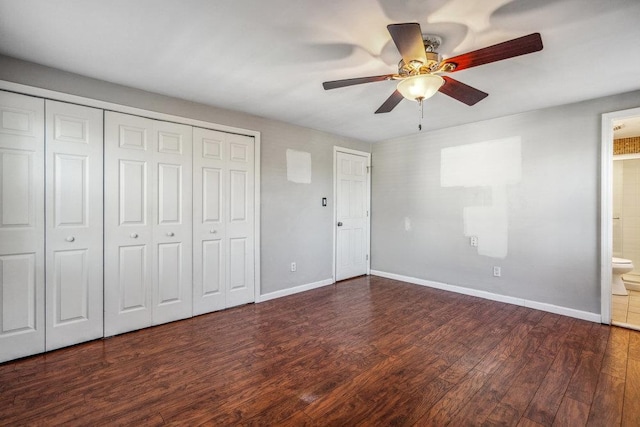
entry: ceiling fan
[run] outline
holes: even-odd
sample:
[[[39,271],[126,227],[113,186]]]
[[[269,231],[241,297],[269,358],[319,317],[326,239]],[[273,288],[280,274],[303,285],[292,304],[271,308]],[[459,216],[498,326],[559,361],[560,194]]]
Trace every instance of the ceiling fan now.
[[[388,80],[398,80],[397,89],[378,109],[375,113],[386,113],[393,110],[403,98],[417,101],[421,106],[423,100],[432,96],[438,91],[470,106],[485,98],[489,94],[446,76],[440,76],[441,73],[450,73],[477,66],[539,51],[543,48],[541,37],[538,32],[443,60],[437,50],[441,42],[439,36],[423,35],[419,23],[401,23],[386,26],[402,58],[398,64],[398,73],[375,76],[354,78],[324,82],[323,86],[325,90],[372,82]]]

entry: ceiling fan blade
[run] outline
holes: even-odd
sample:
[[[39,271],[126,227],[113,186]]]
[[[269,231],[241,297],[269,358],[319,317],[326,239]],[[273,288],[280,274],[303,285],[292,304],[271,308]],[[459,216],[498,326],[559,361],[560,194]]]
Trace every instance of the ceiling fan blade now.
[[[401,24],[392,24],[387,26],[389,32],[393,40],[405,63],[409,65],[411,61],[418,61],[424,64],[427,62],[421,29],[419,23],[403,23]]]
[[[391,79],[393,77],[392,73],[387,75],[383,75],[366,77],[354,78],[339,80],[324,82],[323,85],[324,89],[327,90],[349,86],[372,82],[387,80]]]
[[[447,76],[443,76],[445,83],[438,91],[468,105],[471,106],[475,104],[488,96],[488,94],[451,78]]]
[[[404,99],[401,93],[396,90],[376,111],[375,114],[383,113],[387,113],[391,111]]]
[[[447,59],[442,62],[457,65],[453,71],[457,71],[485,64],[502,60],[527,54],[542,50],[543,46],[540,33],[534,33],[529,35],[514,39]]]

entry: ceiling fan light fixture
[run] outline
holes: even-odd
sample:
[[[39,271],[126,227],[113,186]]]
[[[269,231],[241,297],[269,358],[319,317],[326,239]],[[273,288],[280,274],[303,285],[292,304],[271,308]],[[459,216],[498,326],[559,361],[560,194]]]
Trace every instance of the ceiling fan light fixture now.
[[[438,91],[445,81],[441,76],[430,74],[422,74],[409,77],[400,81],[397,86],[397,89],[404,98],[414,101],[421,101],[430,98]]]

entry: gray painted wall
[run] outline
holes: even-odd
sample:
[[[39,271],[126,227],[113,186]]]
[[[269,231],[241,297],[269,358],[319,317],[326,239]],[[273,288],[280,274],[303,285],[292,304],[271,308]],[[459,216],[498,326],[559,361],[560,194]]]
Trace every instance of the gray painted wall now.
[[[596,313],[600,313],[599,243],[601,114],[640,106],[640,91],[585,102],[531,112],[435,131],[422,133],[374,144],[372,152],[372,269]],[[494,194],[488,186],[441,187],[441,149],[520,136],[521,176],[518,182],[507,185],[506,219],[508,242],[507,254],[503,257],[480,256],[464,234],[463,209],[469,206],[487,206],[493,203]],[[493,278],[492,266],[502,267],[502,278]],[[494,165],[495,170],[513,165]]]
[[[263,294],[329,279],[333,276],[332,265],[333,239],[333,151],[334,145],[370,152],[370,144],[280,122],[143,91],[58,70],[0,55],[0,80],[8,81],[143,109],[257,131],[261,132],[261,281]],[[287,181],[286,149],[310,152],[312,161],[312,178],[310,184],[298,184]],[[289,267],[292,261],[297,262],[297,273],[290,273]],[[328,207],[321,207],[321,197],[328,197]]]
[[[599,254],[599,207],[600,117],[602,113],[640,106],[640,91],[586,102],[510,116],[373,144],[372,203],[372,269],[592,312],[600,313]],[[332,276],[333,145],[371,152],[370,144],[275,121],[134,89],[0,56],[0,79],[139,108],[260,131],[262,139],[261,166],[262,194],[262,294],[328,279]],[[440,179],[441,149],[506,138],[521,137],[521,180],[507,186],[508,251],[504,259],[480,255],[464,235],[463,207],[492,204],[492,192],[486,187],[442,187]],[[312,159],[312,184],[297,184],[286,181],[286,149],[310,152]],[[493,278],[491,270],[494,265],[502,266],[502,278]],[[298,273],[288,272],[291,260],[298,263]],[[329,207],[321,207],[321,197],[328,197]],[[406,231],[406,217],[411,227]]]

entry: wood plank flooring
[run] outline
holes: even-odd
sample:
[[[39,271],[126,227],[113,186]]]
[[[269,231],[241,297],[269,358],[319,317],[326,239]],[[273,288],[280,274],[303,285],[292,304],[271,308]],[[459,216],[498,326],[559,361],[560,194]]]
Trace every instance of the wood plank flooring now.
[[[353,279],[331,286],[259,304],[253,304],[64,349],[0,365],[0,425],[218,425],[339,426],[380,425],[435,426],[500,425],[523,426],[640,426],[640,332],[602,325],[525,308],[427,288],[372,276]]]

